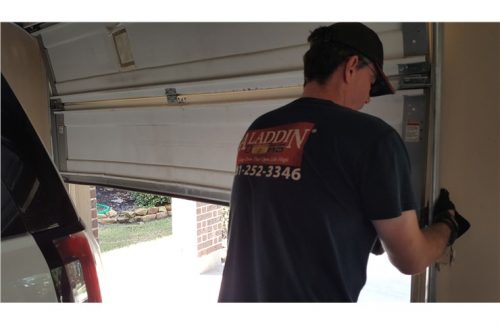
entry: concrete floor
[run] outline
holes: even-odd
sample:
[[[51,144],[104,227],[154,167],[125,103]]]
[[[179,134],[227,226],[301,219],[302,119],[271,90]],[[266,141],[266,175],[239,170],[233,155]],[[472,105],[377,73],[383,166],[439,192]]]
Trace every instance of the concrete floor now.
[[[172,235],[152,241],[145,242],[101,254],[102,263],[105,273],[105,281],[103,291],[103,301],[111,303],[128,303],[136,301],[143,303],[153,302],[198,303],[216,303],[221,279],[222,264],[215,269],[200,275],[182,266],[178,261],[178,253],[174,248]]]
[[[103,284],[103,301],[111,303],[124,303],[139,302],[144,303],[173,302],[177,304],[192,303],[201,304],[216,303],[221,280],[222,264],[211,270],[202,274],[198,274],[180,263],[179,253],[175,248],[172,235],[152,241],[145,242],[101,254],[102,262],[106,278]],[[378,256],[371,255],[368,267],[368,280],[359,297],[359,303],[372,302],[409,302],[410,293],[411,277],[403,275],[392,266],[385,255]]]
[[[367,272],[367,281],[358,298],[358,302],[362,303],[367,302],[410,302],[411,288],[411,276],[405,275],[399,272],[389,261],[386,252],[382,255],[376,256],[371,253],[369,260]]]

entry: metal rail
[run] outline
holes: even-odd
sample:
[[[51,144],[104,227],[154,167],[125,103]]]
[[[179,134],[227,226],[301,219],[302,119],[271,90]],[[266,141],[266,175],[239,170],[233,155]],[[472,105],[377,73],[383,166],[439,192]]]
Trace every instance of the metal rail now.
[[[442,67],[443,45],[443,23],[432,23],[432,62],[433,68],[431,72],[432,85],[431,94],[431,100],[433,119],[432,161],[431,193],[430,194],[431,201],[429,205],[432,207],[433,203],[437,198],[439,191],[439,176],[440,148],[440,137],[442,90]],[[427,279],[426,302],[436,302],[436,274],[437,270],[435,264],[429,267],[427,274]],[[429,222],[432,223],[433,215],[430,207],[429,210]]]

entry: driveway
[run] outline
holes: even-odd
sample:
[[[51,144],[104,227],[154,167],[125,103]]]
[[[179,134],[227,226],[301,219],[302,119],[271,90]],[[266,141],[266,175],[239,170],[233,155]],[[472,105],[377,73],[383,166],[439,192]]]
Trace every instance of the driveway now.
[[[210,271],[200,274],[189,270],[180,263],[179,253],[175,248],[173,236],[168,236],[157,240],[145,242],[107,252],[101,255],[106,278],[103,290],[103,298],[105,302],[116,303],[138,301],[142,303],[154,302],[197,303],[216,303],[220,286],[223,263]],[[399,273],[387,258],[387,253],[380,256],[370,255],[367,273],[368,280],[359,297],[359,302],[410,302],[411,277]]]
[[[220,284],[223,265],[221,264],[214,269],[201,275],[188,270],[177,262],[179,254],[176,250],[172,235],[155,240],[141,243],[103,253],[101,255],[105,276],[103,283],[103,300],[110,303],[135,302],[147,303],[151,302],[200,303],[216,303]]]

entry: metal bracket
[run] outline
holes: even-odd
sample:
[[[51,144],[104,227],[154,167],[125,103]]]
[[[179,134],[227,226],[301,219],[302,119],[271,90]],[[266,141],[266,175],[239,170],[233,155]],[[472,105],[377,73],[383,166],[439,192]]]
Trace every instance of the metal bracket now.
[[[135,62],[128,35],[127,31],[125,27],[118,24],[111,32],[112,37],[113,39],[114,45],[119,63],[122,70],[127,71],[135,68]]]
[[[429,48],[428,23],[403,23],[402,26],[403,36],[404,56],[407,57],[413,56],[424,55],[428,54]]]
[[[64,115],[61,113],[52,113],[52,125],[54,126],[52,130],[52,134],[54,143],[54,161],[57,167],[60,172],[67,171],[68,150],[67,141],[67,136],[66,127],[64,123]]]
[[[50,99],[50,107],[51,111],[63,111],[64,109],[64,105],[61,100],[61,99],[57,98],[59,99]]]
[[[58,95],[58,91],[56,85],[56,81],[54,72],[48,51],[43,42],[43,39],[41,35],[36,35],[35,38],[38,44],[42,58],[43,63],[45,67],[48,79],[49,85],[49,96],[53,96]]]
[[[425,190],[427,166],[428,128],[428,109],[426,105],[426,99],[425,95],[418,95],[414,96],[404,96],[403,119],[402,137],[405,143],[412,165],[411,176],[415,194],[418,203],[421,207],[425,206]]]
[[[400,64],[398,66],[398,70],[400,74],[405,74],[403,75],[410,74],[416,74],[429,73],[431,69],[430,64],[431,63],[425,62],[416,62],[418,63]]]
[[[169,88],[165,89],[165,92],[168,104],[185,104],[186,102],[186,98],[184,97],[180,97],[175,88]]]
[[[431,67],[430,63],[426,62],[417,62],[419,63],[401,64],[398,65],[399,79],[399,89],[408,89],[423,88],[427,88],[431,86],[431,82],[430,75]]]
[[[168,88],[164,90],[167,98],[167,102],[170,104],[174,104],[178,103],[178,95],[175,88]]]

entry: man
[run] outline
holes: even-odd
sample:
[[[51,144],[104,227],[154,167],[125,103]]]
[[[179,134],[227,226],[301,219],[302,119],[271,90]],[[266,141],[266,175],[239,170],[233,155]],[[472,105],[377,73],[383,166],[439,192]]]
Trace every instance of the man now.
[[[261,116],[250,126],[239,146],[236,172],[231,199],[228,251],[219,297],[220,302],[326,301],[355,302],[366,280],[366,269],[370,251],[379,237],[392,263],[404,274],[418,274],[441,256],[448,244],[464,232],[454,220],[455,209],[449,198],[443,205],[438,222],[422,230],[418,226],[416,204],[410,182],[410,163],[404,144],[396,131],[382,120],[358,111],[373,97],[395,93],[383,71],[383,47],[376,33],[361,23],[340,23],[314,30],[309,37],[310,48],[304,57],[304,88],[302,97],[285,106]]]

